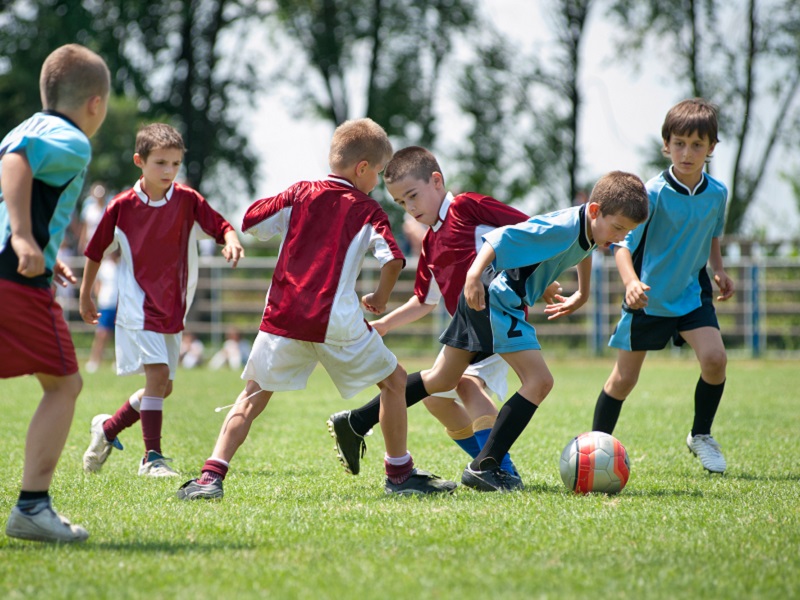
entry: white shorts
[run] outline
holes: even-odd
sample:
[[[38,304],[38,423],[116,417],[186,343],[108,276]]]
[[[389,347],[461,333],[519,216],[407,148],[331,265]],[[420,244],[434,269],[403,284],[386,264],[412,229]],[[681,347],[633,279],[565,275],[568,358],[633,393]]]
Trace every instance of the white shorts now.
[[[322,363],[343,398],[349,398],[387,378],[396,369],[398,362],[395,356],[384,344],[381,337],[371,328],[358,342],[347,346],[340,346],[296,340],[259,331],[241,378],[254,381],[265,391],[288,391],[305,389],[308,379],[317,363]]]
[[[174,381],[179,360],[182,333],[172,334],[167,334],[141,330],[132,330],[117,325],[115,332],[115,344],[117,375],[132,375],[144,372],[144,365],[151,364],[165,364],[169,365],[169,379]]]
[[[470,365],[463,374],[465,375],[480,378],[483,382],[490,395],[494,393],[500,403],[504,402],[507,397],[508,387],[507,377],[509,368],[505,360],[498,354],[494,354],[477,363]],[[434,396],[448,398],[459,399],[455,390],[450,391],[437,393]],[[444,351],[443,347],[440,354]]]

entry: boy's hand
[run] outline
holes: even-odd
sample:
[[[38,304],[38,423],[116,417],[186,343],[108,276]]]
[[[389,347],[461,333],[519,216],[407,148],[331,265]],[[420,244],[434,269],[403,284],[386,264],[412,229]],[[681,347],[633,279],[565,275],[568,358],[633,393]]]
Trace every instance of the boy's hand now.
[[[558,294],[561,294],[563,290],[561,284],[557,281],[555,281],[549,285],[544,292],[541,297],[547,305],[554,304],[559,301],[558,299]],[[563,297],[562,299],[560,301],[563,301]]]
[[[65,287],[70,283],[75,284],[77,279],[69,267],[59,259],[56,259],[56,262],[54,266],[53,281],[56,284]]]
[[[632,281],[626,286],[625,301],[628,307],[635,310],[643,308],[647,306],[649,300],[646,291],[652,289],[646,284],[637,279]]]
[[[45,273],[45,260],[41,249],[32,236],[11,235],[11,244],[14,251],[18,258],[18,265],[17,272],[26,277],[31,278]]]
[[[553,297],[557,302],[548,304],[544,309],[544,313],[548,316],[548,320],[554,320],[570,314],[579,309],[587,300],[579,290],[569,297],[565,297],[557,294]]]
[[[717,301],[726,301],[734,295],[735,291],[735,285],[732,279],[723,270],[714,275],[714,279],[722,294],[716,297]]]
[[[239,260],[245,256],[245,252],[236,235],[235,232],[229,232],[234,234],[230,237],[226,234],[226,243],[222,250],[222,254],[228,263],[233,262],[232,266],[234,269],[237,265]]]
[[[370,293],[363,296],[361,302],[365,309],[369,312],[375,314],[382,314],[386,309],[386,301],[383,301],[373,293]]]
[[[480,311],[485,309],[485,288],[479,277],[471,277],[468,275],[465,282],[464,293],[467,304],[471,309]]]
[[[79,301],[79,310],[81,316],[85,323],[96,325],[100,316],[94,303],[89,294],[81,294]]]

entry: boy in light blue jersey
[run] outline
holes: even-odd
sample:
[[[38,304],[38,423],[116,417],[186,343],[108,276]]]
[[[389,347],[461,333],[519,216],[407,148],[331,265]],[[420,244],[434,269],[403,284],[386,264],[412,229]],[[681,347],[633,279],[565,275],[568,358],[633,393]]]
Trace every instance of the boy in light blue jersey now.
[[[544,310],[550,320],[571,314],[586,302],[589,293],[592,249],[619,242],[647,217],[647,195],[643,182],[636,175],[615,171],[604,176],[595,184],[588,204],[534,217],[521,223],[496,229],[483,236],[484,243],[469,270],[455,315],[440,340],[445,346],[432,368],[421,373],[425,390],[430,394],[453,388],[468,365],[497,352],[510,366],[520,379],[521,387],[504,404],[481,451],[462,473],[462,484],[483,491],[511,491],[522,487],[521,479],[512,477],[499,465],[552,387],[553,379],[542,356],[534,327],[526,321],[525,306],[532,306],[563,271],[578,265],[578,291],[568,297],[555,295],[556,302],[547,305]]]
[[[734,294],[734,283],[724,271],[719,238],[723,232],[727,191],[724,185],[703,171],[718,141],[717,108],[704,99],[684,100],[669,110],[662,127],[663,153],[672,159],[672,166],[647,183],[651,211],[648,220],[628,235],[615,251],[615,259],[626,291],[620,320],[608,344],[618,349],[617,362],[596,402],[593,429],[611,434],[615,427],[624,401],[635,387],[647,350],[662,350],[671,339],[678,345],[689,343],[700,362],[701,374],[696,387],[694,421],[686,442],[690,451],[699,457],[704,468],[712,473],[723,473],[727,466],[718,444],[711,435],[711,428],[724,388],[727,358],[712,300],[713,290],[706,268],[709,263],[720,291],[717,301],[725,301]]]

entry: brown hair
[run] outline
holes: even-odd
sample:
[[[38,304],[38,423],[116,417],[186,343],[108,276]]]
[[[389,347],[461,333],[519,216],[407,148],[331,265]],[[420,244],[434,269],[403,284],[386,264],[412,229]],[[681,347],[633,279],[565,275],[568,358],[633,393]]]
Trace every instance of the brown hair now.
[[[346,121],[337,127],[334,133],[329,154],[329,165],[334,172],[342,170],[354,165],[361,161],[366,160],[371,166],[380,165],[389,160],[392,155],[392,148],[391,143],[384,129],[371,119],[367,118]]]
[[[145,161],[153,150],[159,149],[172,148],[185,152],[185,147],[183,139],[180,133],[173,127],[169,125],[161,123],[152,123],[154,124],[144,125],[138,130],[135,143],[135,151]]]
[[[702,98],[694,98],[685,100],[672,107],[668,112],[662,126],[662,139],[667,143],[672,135],[690,135],[695,132],[701,137],[707,137],[711,144],[718,143],[718,107]]]
[[[598,203],[600,211],[607,216],[620,215],[637,223],[642,223],[647,219],[649,208],[648,194],[644,184],[640,178],[633,174],[621,171],[611,171],[599,179],[592,190],[589,201]]]
[[[397,151],[386,166],[383,176],[386,183],[390,184],[408,177],[428,182],[434,172],[443,173],[434,155],[425,148],[418,146],[410,146]]]
[[[55,49],[45,60],[40,71],[40,94],[43,108],[52,110],[65,109],[69,110],[78,108],[88,99],[94,96],[107,97],[110,87],[110,72],[105,62],[98,54],[79,44],[68,44]]]

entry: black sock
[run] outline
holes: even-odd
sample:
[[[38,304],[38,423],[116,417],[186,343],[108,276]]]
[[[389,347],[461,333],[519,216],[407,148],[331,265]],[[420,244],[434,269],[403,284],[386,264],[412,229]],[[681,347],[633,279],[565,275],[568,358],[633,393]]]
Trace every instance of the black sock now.
[[[695,392],[695,414],[691,432],[692,436],[699,435],[709,435],[722,396],[725,384],[724,380],[721,384],[710,384],[706,382],[700,377],[697,384]]]
[[[596,403],[592,428],[593,431],[600,431],[608,434],[612,434],[618,420],[621,410],[623,404],[623,400],[616,399],[609,395],[602,389]]]
[[[23,489],[20,493],[17,503],[17,507],[24,512],[29,512],[33,510],[41,504],[47,502],[49,498],[49,490],[39,491],[24,491]]]
[[[380,394],[361,407],[350,412],[350,424],[354,432],[362,436],[366,434],[369,430],[379,423],[380,407]],[[407,379],[405,396],[406,400],[406,406],[410,407],[417,403],[429,395],[425,389],[420,372],[416,372],[408,375]]]
[[[498,466],[515,441],[524,430],[536,411],[537,406],[530,402],[518,393],[515,393],[503,406],[499,412],[497,419],[483,448],[476,458],[472,462],[470,467],[474,470],[480,470],[480,463],[487,458],[493,458]]]

